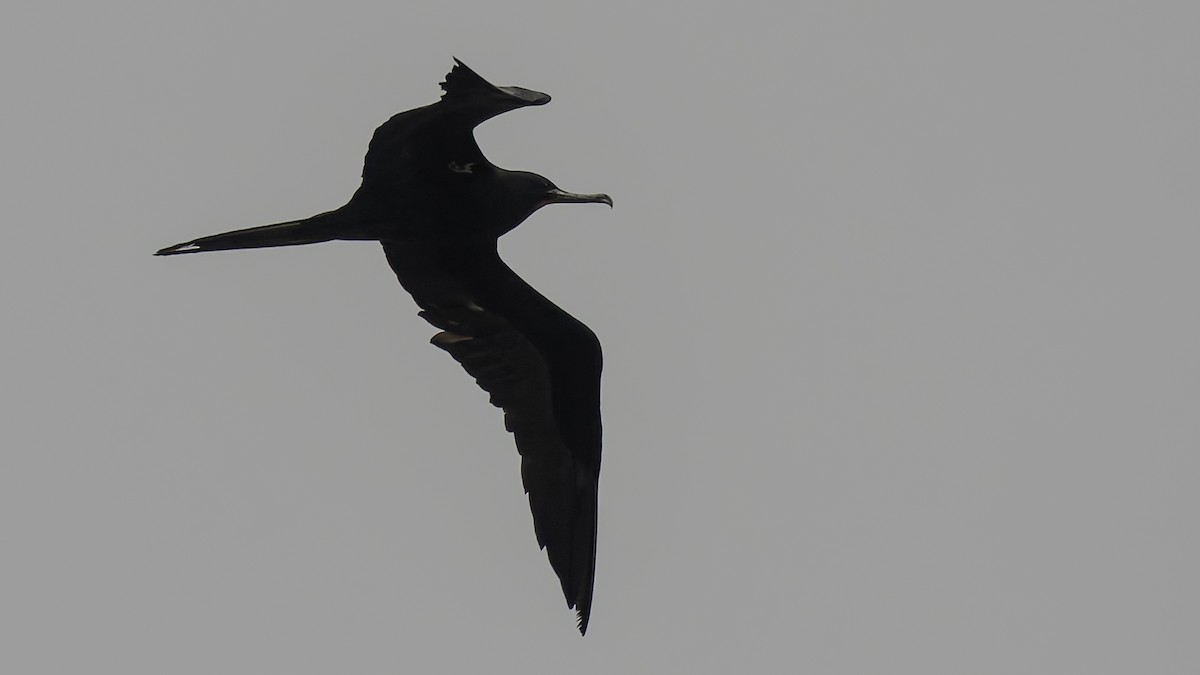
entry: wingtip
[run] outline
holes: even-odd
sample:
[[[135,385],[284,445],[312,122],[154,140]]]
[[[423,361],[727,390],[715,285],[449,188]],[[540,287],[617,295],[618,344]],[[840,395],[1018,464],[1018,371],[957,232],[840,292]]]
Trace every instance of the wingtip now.
[[[193,252],[188,248],[195,245],[191,242],[187,242],[168,247],[161,249],[154,253],[155,256],[167,256]]]
[[[585,637],[588,626],[589,618],[589,612],[581,608],[577,612],[577,627],[581,635]]]
[[[587,592],[580,592],[573,601],[568,602],[568,607],[576,610],[576,626],[582,636],[585,635],[589,625],[591,609],[591,593],[589,588]]]
[[[440,84],[443,91],[443,97],[449,96],[453,97],[463,95],[471,91],[481,89],[495,89],[493,85],[456,57],[452,57],[455,64]]]

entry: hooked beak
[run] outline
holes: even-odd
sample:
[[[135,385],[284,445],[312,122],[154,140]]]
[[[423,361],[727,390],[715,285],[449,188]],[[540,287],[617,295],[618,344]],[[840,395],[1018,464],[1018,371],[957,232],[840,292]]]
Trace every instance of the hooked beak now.
[[[581,194],[568,192],[555,188],[547,192],[543,204],[558,203],[603,203],[613,207],[613,202],[611,197],[605,194]]]

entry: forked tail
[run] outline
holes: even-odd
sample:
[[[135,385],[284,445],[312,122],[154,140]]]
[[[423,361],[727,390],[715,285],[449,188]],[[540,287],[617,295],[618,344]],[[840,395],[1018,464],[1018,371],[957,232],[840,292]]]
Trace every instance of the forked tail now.
[[[159,250],[154,254],[162,256],[211,251],[299,245],[328,241],[338,238],[340,228],[327,217],[327,213],[303,220],[292,221],[249,228],[203,237]]]

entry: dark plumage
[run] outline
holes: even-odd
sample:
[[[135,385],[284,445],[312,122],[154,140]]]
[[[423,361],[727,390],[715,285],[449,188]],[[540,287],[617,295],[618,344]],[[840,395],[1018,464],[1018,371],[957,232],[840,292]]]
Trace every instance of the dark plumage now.
[[[514,434],[537,537],[560,580],[568,605],[577,610],[579,631],[585,634],[591,607],[596,547],[597,490],[601,456],[600,379],[602,363],[600,344],[592,331],[529,286],[498,257],[497,240],[545,204],[575,202],[613,203],[607,195],[565,193],[540,175],[497,168],[484,157],[472,134],[476,125],[507,110],[548,103],[548,95],[521,88],[493,86],[458,60],[445,79],[441,101],[396,115],[376,130],[365,156],[362,185],[344,207],[309,218],[204,237],[159,250],[156,255],[306,244],[332,240],[379,240],[400,282],[421,308],[420,315],[441,330],[431,342],[454,357],[504,411],[506,428]]]

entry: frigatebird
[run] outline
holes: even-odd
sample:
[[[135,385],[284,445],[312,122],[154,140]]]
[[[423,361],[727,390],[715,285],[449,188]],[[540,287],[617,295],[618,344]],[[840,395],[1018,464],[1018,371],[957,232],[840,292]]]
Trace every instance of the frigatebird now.
[[[344,207],[308,218],[207,236],[159,250],[157,256],[223,250],[297,245],[336,240],[378,240],[401,285],[414,297],[423,318],[441,330],[430,341],[457,360],[504,413],[506,429],[514,434],[538,543],[546,551],[582,635],[586,633],[592,601],[596,548],[598,479],[601,459],[600,381],[602,361],[600,342],[590,329],[528,285],[498,257],[497,240],[547,203],[613,203],[609,195],[568,193],[538,174],[501,169],[486,160],[472,133],[478,124],[508,110],[549,103],[549,95],[523,88],[493,86],[456,58],[438,102],[395,115],[376,130],[365,155],[361,186]]]

